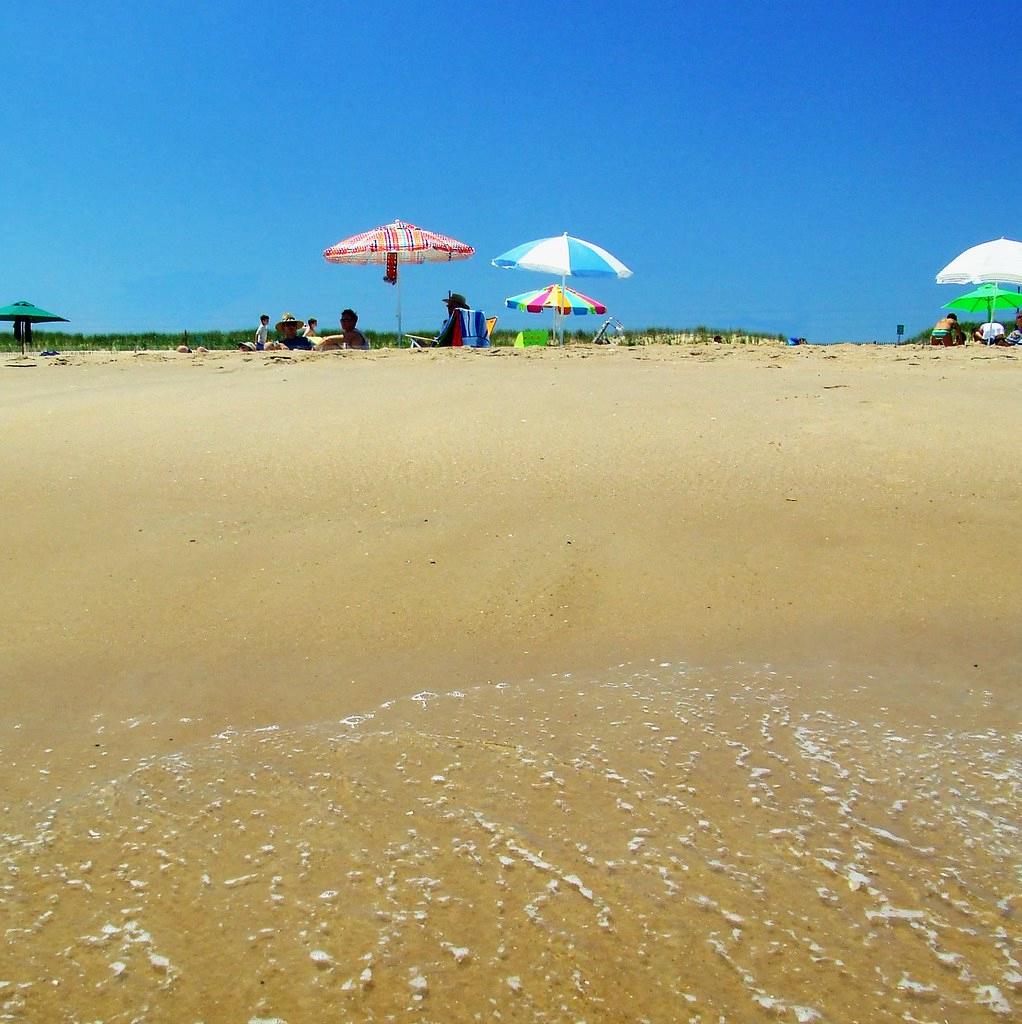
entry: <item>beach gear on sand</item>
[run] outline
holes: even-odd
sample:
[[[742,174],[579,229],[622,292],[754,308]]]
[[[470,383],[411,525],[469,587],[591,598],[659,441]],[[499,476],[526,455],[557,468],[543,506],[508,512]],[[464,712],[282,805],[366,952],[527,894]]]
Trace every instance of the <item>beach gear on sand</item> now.
[[[566,232],[559,236],[537,240],[514,247],[491,261],[495,267],[507,269],[521,269],[560,275],[562,291],[567,276],[586,277],[613,277],[624,278],[632,275],[632,271],[606,250],[592,242],[570,236]],[[563,314],[555,308],[554,318],[555,332],[563,344]]]
[[[473,247],[448,236],[426,230],[399,220],[346,238],[322,252],[325,260],[332,263],[355,265],[376,264],[386,266],[386,280],[397,286],[397,322],[399,343],[402,336],[401,298],[401,280],[398,263],[422,264],[428,262],[445,262],[470,258],[476,252]]]
[[[514,348],[520,348],[538,346],[546,346],[549,341],[549,333],[544,329],[542,330],[531,330],[519,331],[514,341]]]
[[[623,324],[615,317],[611,316],[605,320],[595,334],[592,340],[592,344],[611,344],[610,335],[622,335],[625,333]]]
[[[482,311],[456,307],[438,337],[430,338],[412,335],[405,335],[411,348],[442,347],[460,347],[483,348],[490,347],[490,337],[497,321],[497,317],[486,317]]]
[[[541,313],[547,310],[554,310],[555,332],[559,318],[568,315],[605,314],[607,310],[606,305],[573,289],[554,283],[539,290],[510,297],[505,300],[505,305],[511,308],[532,313]]]
[[[43,310],[26,301],[22,300],[0,308],[0,321],[14,322],[15,337],[21,341],[22,356],[26,355],[27,349],[31,343],[31,327],[32,323],[55,322],[68,322],[66,318]]]

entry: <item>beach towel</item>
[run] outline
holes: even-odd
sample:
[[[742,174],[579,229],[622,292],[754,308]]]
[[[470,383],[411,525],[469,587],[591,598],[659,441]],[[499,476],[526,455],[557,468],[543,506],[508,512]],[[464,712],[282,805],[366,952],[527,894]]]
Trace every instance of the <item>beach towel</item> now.
[[[485,314],[481,311],[460,309],[457,311],[459,323],[456,329],[453,344],[468,347],[484,348],[490,345]]]

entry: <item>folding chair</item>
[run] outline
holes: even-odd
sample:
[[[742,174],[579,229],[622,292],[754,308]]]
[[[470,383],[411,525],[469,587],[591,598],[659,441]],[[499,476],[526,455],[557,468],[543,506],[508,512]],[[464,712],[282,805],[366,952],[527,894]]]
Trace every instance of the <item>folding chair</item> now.
[[[458,309],[445,325],[440,334],[433,338],[405,334],[411,348],[444,347],[472,347],[481,348],[490,346],[490,336],[498,317],[487,318],[481,311],[475,310]]]

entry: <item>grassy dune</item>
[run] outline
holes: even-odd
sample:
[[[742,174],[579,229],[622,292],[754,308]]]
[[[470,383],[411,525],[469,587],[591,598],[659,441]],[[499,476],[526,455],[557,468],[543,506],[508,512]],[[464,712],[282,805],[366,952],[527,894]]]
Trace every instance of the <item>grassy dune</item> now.
[[[163,333],[150,332],[95,334],[73,333],[50,329],[38,329],[33,332],[33,350],[83,351],[104,350],[126,351],[170,349],[185,344],[192,348],[200,346],[218,350],[235,349],[243,342],[251,340],[254,332],[248,328],[230,331],[206,331]],[[700,325],[693,328],[677,328],[662,326],[645,327],[612,337],[616,343],[627,345],[712,343],[715,336],[719,336],[723,342],[743,344],[786,340],[784,335],[749,331],[743,328],[717,328]],[[366,332],[374,348],[398,347],[397,332]],[[564,330],[565,342],[590,342],[599,326],[598,321],[589,329]],[[497,329],[492,342],[497,346],[512,346],[518,331]],[[12,333],[3,332],[0,336],[0,351],[21,351]],[[432,333],[428,327],[409,332],[427,336]]]

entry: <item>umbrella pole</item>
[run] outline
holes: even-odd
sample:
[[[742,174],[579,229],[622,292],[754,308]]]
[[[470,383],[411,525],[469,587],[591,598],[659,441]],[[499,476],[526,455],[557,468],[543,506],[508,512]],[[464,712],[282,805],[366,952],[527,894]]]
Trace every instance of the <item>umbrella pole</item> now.
[[[560,331],[559,344],[563,347],[563,321],[564,315],[559,307],[557,310],[557,315],[559,322]],[[565,281],[566,275],[562,274],[561,283],[561,298],[564,302],[565,292]]]
[[[396,268],[397,308],[397,347],[401,347],[402,341],[402,323],[401,300],[401,285],[400,260],[399,260]]]

